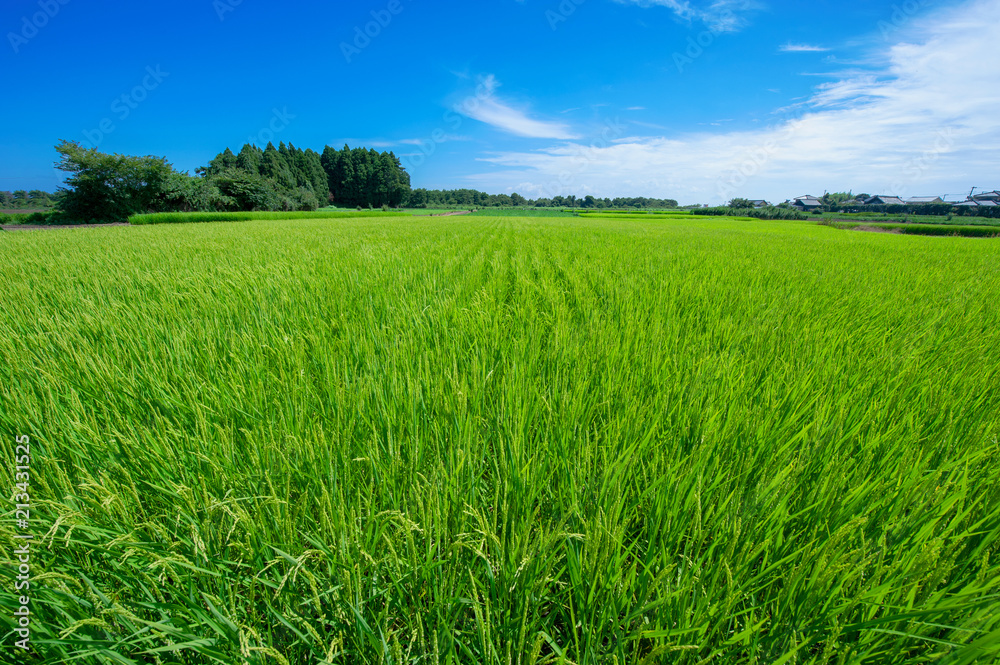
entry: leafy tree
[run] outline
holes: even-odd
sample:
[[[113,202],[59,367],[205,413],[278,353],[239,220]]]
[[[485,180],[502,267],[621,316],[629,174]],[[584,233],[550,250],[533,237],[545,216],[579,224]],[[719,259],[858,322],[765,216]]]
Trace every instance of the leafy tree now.
[[[55,167],[67,173],[65,192],[60,202],[60,209],[72,220],[84,222],[124,222],[131,215],[159,210],[167,179],[175,172],[166,159],[151,156],[141,157],[102,153],[95,149],[84,148],[78,142],[64,140],[55,147],[61,157]]]
[[[238,210],[235,200],[223,194],[219,188],[215,179],[199,177],[193,177],[185,174],[174,172],[167,179],[164,185],[162,196],[162,206],[165,210],[186,212],[203,211],[233,211]]]
[[[728,208],[735,209],[753,209],[755,206],[753,202],[747,199],[743,198],[733,198],[727,205]]]
[[[414,208],[426,208],[428,204],[428,193],[426,189],[413,189],[406,204]]]
[[[302,211],[316,211],[319,207],[319,199],[311,187],[304,187],[299,189],[296,204],[296,209]]]
[[[0,191],[0,208],[13,208],[15,199],[13,193],[9,191]]]
[[[16,208],[23,208],[27,207],[28,201],[28,192],[25,190],[17,190],[13,192],[14,206]]]
[[[231,199],[234,210],[245,211],[266,211],[277,210],[283,207],[282,198],[276,190],[272,182],[259,174],[251,173],[237,169],[231,169],[220,174],[213,179],[222,195]]]
[[[51,207],[52,202],[48,193],[41,190],[31,190],[28,194],[28,199],[30,203],[31,207]]]

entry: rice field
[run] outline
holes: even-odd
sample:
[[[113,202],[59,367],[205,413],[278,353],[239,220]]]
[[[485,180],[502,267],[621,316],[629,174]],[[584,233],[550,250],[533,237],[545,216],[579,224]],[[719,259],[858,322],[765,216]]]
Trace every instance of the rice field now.
[[[351,217],[323,219],[260,220],[0,234],[0,463],[13,487],[16,435],[31,436],[32,656],[14,655],[15,503],[8,500],[0,527],[0,621],[4,657],[39,663],[706,664],[994,663],[1000,655],[1000,249],[993,240],[852,233],[801,223],[679,218]]]

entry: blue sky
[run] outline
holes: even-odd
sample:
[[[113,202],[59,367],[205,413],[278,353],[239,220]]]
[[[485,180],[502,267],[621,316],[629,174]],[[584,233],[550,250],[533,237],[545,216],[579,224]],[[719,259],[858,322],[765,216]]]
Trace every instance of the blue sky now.
[[[104,152],[164,155],[179,169],[192,171],[224,148],[271,139],[317,149],[346,142],[395,151],[408,167],[415,187],[479,189],[537,197],[559,194],[644,195],[707,203],[738,196],[776,200],[843,189],[904,195],[933,194],[962,199],[971,187],[999,188],[1000,67],[994,30],[1000,22],[1000,0],[795,3],[759,0],[486,0],[476,3],[382,0],[345,3],[243,0],[181,0],[165,3],[6,0],[0,9],[1,55],[5,83],[0,111],[0,189],[55,189],[61,182],[52,146],[62,138],[95,144]]]

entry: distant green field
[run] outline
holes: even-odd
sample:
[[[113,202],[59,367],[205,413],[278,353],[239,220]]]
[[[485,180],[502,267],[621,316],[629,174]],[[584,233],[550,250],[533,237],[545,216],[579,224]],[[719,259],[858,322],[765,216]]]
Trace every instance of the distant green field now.
[[[261,212],[203,212],[181,213],[159,213],[136,215],[129,218],[129,224],[136,225],[176,224],[185,223],[265,221],[308,219],[329,219],[353,217],[388,216],[401,216],[402,213],[375,211],[364,211],[332,210],[328,209],[319,211]]]
[[[502,216],[425,218],[349,215],[335,219],[249,220],[239,224],[180,224],[0,234],[0,462],[13,498],[16,435],[30,436],[31,619],[33,663],[524,664],[987,664],[1000,660],[1000,247],[992,241],[851,233],[813,224],[662,215],[551,218]],[[0,525],[0,627],[13,640],[16,575],[14,501]]]

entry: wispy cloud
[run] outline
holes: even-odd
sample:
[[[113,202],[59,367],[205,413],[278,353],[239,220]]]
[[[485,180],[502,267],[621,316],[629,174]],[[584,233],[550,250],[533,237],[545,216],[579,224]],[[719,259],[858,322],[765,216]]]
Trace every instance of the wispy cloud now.
[[[789,43],[778,48],[782,52],[790,53],[813,52],[827,52],[831,50],[829,48],[815,45]]]
[[[541,120],[530,117],[527,111],[516,108],[510,103],[498,98],[495,90],[501,86],[492,73],[481,82],[478,95],[468,97],[453,108],[457,112],[511,134],[523,137],[571,140],[578,138],[567,125],[558,122]]]
[[[461,142],[466,142],[474,140],[471,137],[462,135],[446,134],[434,140],[436,143]],[[428,139],[416,138],[411,138],[409,139],[403,139],[397,142],[402,145],[414,145],[419,146],[428,143]]]
[[[401,142],[382,138],[366,138],[349,137],[331,140],[330,144],[335,146],[346,145],[354,147],[358,147],[362,146],[374,148],[386,149],[397,145]]]
[[[752,130],[701,132],[627,138],[596,148],[572,142],[533,152],[504,152],[483,156],[501,171],[470,176],[470,181],[485,187],[517,186],[522,194],[542,195],[591,193],[610,196],[640,193],[676,198],[689,202],[719,202],[729,195],[781,200],[803,192],[854,188],[905,195],[961,193],[974,184],[995,187],[996,157],[1000,149],[1000,68],[967,64],[994,62],[996,52],[995,35],[981,26],[1000,24],[1000,0],[973,0],[960,6],[943,9],[915,20],[878,54],[885,64],[879,72],[847,72],[843,78],[818,86],[812,96],[770,127]],[[721,186],[727,182],[739,182],[735,189]]]
[[[760,5],[752,0],[713,0],[709,2],[701,2],[689,0],[614,0],[620,4],[630,4],[642,7],[663,7],[673,11],[676,16],[683,21],[703,23],[715,32],[731,32],[740,30],[748,24],[747,13],[760,8]]]

